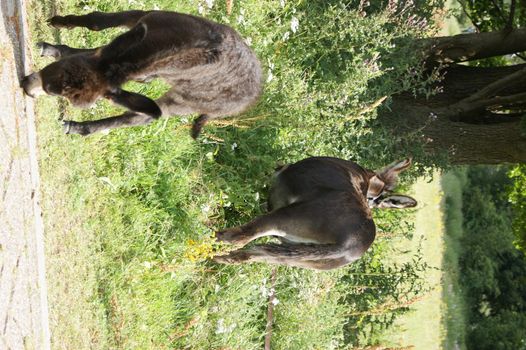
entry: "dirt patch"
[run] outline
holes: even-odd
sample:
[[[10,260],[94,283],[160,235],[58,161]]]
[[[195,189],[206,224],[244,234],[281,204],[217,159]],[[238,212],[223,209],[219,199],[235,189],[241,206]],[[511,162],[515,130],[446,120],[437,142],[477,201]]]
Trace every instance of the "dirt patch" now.
[[[28,71],[29,44],[26,16],[26,4],[24,0],[0,0],[1,17],[0,34],[0,86],[2,90],[0,97],[0,349],[49,349],[49,331],[43,243],[43,228],[39,200],[39,182],[36,147],[35,121],[32,102],[24,96],[18,82]]]

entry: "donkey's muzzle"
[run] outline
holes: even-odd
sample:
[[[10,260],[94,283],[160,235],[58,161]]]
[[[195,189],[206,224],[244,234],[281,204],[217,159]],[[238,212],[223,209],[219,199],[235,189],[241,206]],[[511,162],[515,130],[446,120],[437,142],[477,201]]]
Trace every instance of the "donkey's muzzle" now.
[[[33,98],[37,96],[39,92],[43,92],[40,75],[37,73],[33,73],[29,75],[24,77],[21,82],[21,86],[24,91],[25,94]]]

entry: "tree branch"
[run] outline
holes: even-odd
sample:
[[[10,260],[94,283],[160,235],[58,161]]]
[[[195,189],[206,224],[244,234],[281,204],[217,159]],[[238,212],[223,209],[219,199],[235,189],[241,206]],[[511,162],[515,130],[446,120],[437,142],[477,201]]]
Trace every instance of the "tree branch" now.
[[[479,33],[460,34],[455,36],[424,39],[419,43],[428,57],[428,62],[448,63],[469,61],[526,51],[526,28],[521,28],[510,31],[502,31]]]
[[[509,88],[519,84],[526,80],[526,67],[525,67],[494,82],[488,85],[476,93],[460,101],[460,103],[476,101],[482,99],[487,98],[496,94],[505,88]]]
[[[478,104],[488,108],[505,106],[511,104],[518,103],[522,103],[526,102],[526,93],[521,93],[508,96],[499,96],[484,100],[480,100],[475,102],[475,104]]]
[[[515,14],[516,4],[516,0],[511,0],[510,8],[510,12],[508,20],[506,25],[505,30],[511,31],[513,28],[513,21]]]
[[[489,113],[487,109],[492,108],[501,107],[518,103],[526,103],[526,92],[507,96],[499,96],[486,99],[481,99],[470,101],[463,100],[450,106],[445,109],[445,116],[449,118],[452,121],[456,121],[481,120],[476,114],[487,115]]]
[[[477,112],[470,115],[459,116],[449,119],[454,122],[462,122],[468,124],[475,124],[482,125],[497,124],[517,122],[518,118],[522,117],[525,113],[515,113],[501,114],[485,111],[477,113]]]
[[[499,15],[504,22],[508,21],[507,20],[506,16],[504,15],[504,11],[499,7],[498,3],[494,0],[492,0],[492,2],[495,8],[499,14]]]
[[[468,18],[479,33],[483,31],[481,29],[478,25],[475,20],[466,8],[465,5],[466,4],[462,1],[457,2],[460,4],[462,11]]]

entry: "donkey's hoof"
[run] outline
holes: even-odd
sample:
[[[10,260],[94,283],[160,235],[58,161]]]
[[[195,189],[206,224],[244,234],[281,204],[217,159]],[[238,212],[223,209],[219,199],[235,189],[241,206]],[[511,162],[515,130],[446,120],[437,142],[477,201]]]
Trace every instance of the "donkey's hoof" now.
[[[214,257],[212,261],[223,264],[230,264],[228,265],[240,264],[247,260],[248,260],[248,255],[245,253],[241,251],[236,251],[227,255],[217,256]]]
[[[247,243],[247,237],[244,237],[246,236],[241,233],[243,233],[241,229],[236,227],[237,228],[231,228],[220,231],[215,233],[215,236],[219,242],[227,242],[233,244],[239,245],[243,245]]]
[[[40,49],[40,55],[41,57],[45,57],[50,56],[56,58],[60,56],[60,52],[51,44],[44,42],[39,42],[35,45]]]
[[[65,134],[71,134],[88,135],[89,131],[87,127],[81,123],[69,120],[65,120],[61,123],[63,123],[63,130]]]
[[[71,132],[72,121],[66,120],[65,119],[62,123],[63,130],[65,134],[70,134]]]
[[[73,27],[70,23],[69,25],[68,17],[71,17],[69,16],[53,16],[47,20],[48,24],[56,28],[69,28]]]

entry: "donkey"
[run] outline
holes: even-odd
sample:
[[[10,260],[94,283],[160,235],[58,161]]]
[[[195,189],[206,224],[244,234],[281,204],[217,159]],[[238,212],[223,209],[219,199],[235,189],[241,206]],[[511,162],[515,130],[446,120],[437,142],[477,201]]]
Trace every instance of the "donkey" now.
[[[126,27],[131,29],[112,40],[108,45],[91,49],[80,49],[40,42],[41,56],[51,56],[58,60],[40,71],[24,77],[21,84],[26,94],[33,97],[41,93],[62,96],[78,107],[88,107],[100,98],[106,98],[128,110],[122,115],[94,121],[78,122],[67,120],[63,122],[65,133],[85,135],[115,128],[147,124],[162,116],[199,114],[192,125],[192,136],[196,138],[204,124],[211,119],[235,115],[243,112],[257,102],[262,89],[262,76],[260,62],[238,33],[228,26],[190,15],[165,11],[127,11],[118,13],[95,12],[78,16],[73,15],[52,17],[48,22],[53,26],[59,28],[85,27],[91,30],[101,30],[112,27]],[[121,89],[121,85],[130,80],[145,82],[158,77],[163,79],[171,85],[171,89],[156,102],[145,96]]]
[[[407,159],[375,172],[365,169],[353,162],[331,157],[312,157],[278,169],[273,176],[268,202],[270,213],[263,215],[244,225],[224,230],[216,233],[217,240],[243,246],[251,241],[264,236],[274,236],[280,240],[281,244],[272,243],[256,245],[246,249],[238,249],[226,255],[214,257],[216,262],[231,264],[246,262],[261,262],[321,270],[330,270],[346,265],[360,258],[375,240],[375,225],[373,221],[370,208],[405,208],[417,206],[416,200],[408,196],[390,193],[394,189],[399,173],[411,166],[411,159]]]

